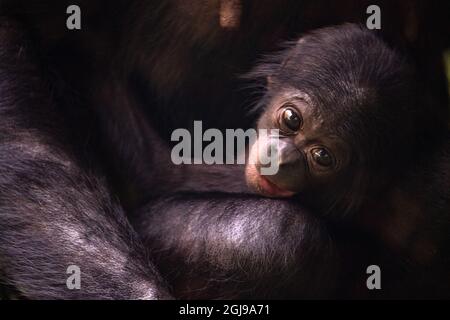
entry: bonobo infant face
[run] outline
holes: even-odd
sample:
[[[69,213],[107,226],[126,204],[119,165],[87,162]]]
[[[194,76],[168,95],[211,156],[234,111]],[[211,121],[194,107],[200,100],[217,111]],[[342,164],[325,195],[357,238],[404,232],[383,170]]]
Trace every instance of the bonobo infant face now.
[[[310,97],[306,94],[293,88],[288,88],[277,93],[268,103],[267,109],[259,120],[258,129],[278,129],[278,135],[270,134],[264,139],[260,138],[252,148],[251,157],[246,172],[248,184],[263,195],[275,197],[286,197],[310,188],[317,188],[323,185],[325,186],[339,177],[339,173],[344,172],[348,169],[350,153],[350,146],[344,139],[328,128],[326,120],[314,110]],[[274,174],[262,175],[260,169],[265,166],[258,160],[257,151],[269,154],[271,147],[276,153],[278,171]]]
[[[246,178],[249,186],[263,195],[273,197],[288,197],[297,194],[308,194],[308,199],[328,207],[340,204],[347,209],[376,188],[382,188],[382,184],[411,156],[415,124],[418,112],[413,95],[414,89],[413,73],[403,59],[370,31],[356,25],[349,24],[338,27],[321,29],[302,37],[300,41],[288,45],[287,49],[258,66],[251,74],[254,79],[265,79],[265,94],[256,107],[261,113],[258,123],[258,129],[277,129],[278,133],[260,136],[252,147],[246,170]],[[279,168],[275,174],[263,174],[266,165],[259,155],[273,153]]]

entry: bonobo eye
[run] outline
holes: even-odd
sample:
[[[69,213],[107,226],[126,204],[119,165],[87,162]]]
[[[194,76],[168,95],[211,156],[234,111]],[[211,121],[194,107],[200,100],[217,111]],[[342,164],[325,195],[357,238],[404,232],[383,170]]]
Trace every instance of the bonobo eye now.
[[[324,148],[315,148],[311,150],[311,154],[314,161],[319,165],[323,167],[331,167],[334,163],[333,157],[330,153],[329,151]]]
[[[281,130],[289,133],[292,132],[297,132],[301,127],[302,123],[302,119],[298,112],[291,106],[287,105],[286,107],[282,109],[280,120],[280,126]]]

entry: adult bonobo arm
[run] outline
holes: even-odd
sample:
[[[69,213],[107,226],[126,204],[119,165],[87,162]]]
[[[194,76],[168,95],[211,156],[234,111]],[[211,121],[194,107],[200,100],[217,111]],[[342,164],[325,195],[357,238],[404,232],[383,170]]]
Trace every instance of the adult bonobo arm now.
[[[212,194],[203,195],[181,194],[156,201],[141,209],[136,216],[135,225],[152,251],[158,264],[173,287],[175,296],[188,299],[203,298],[314,298],[331,296],[338,283],[337,276],[341,268],[341,256],[336,248],[332,234],[323,222],[293,202],[253,197]]]
[[[6,278],[1,280],[17,288],[24,297],[34,299],[141,299],[164,298],[169,296],[152,264],[148,261],[145,251],[128,222],[121,207],[111,197],[103,179],[83,168],[69,146],[64,134],[64,125],[51,101],[51,93],[30,54],[30,47],[19,27],[3,17],[0,21],[0,263]],[[81,272],[81,289],[69,290],[66,284],[68,266],[77,265]]]
[[[151,123],[153,119],[149,119],[144,110],[145,106],[136,89],[124,79],[117,75],[111,73],[104,81],[104,75],[96,82],[101,83],[101,89],[95,92],[94,105],[99,121],[102,138],[115,170],[120,179],[130,186],[133,191],[133,197],[138,197],[137,201],[139,205],[150,198],[178,192],[216,192],[239,193],[255,193],[247,187],[245,179],[245,165],[228,165],[184,164],[176,165],[171,157],[172,151],[168,143],[162,139]],[[110,97],[113,91],[114,97]]]

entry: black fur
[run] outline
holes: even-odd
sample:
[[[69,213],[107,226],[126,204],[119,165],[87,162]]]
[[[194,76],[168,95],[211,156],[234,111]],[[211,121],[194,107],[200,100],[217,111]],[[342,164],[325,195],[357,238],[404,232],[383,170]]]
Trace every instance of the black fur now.
[[[65,8],[72,2],[61,0],[36,1],[4,0],[0,5],[3,14],[22,20],[36,42],[45,73],[51,72],[51,87],[25,53],[23,35],[2,20],[0,50],[0,263],[6,277],[4,281],[15,286],[26,298],[149,298],[168,297],[167,292],[146,256],[145,251],[126,220],[123,209],[114,198],[101,174],[91,165],[98,160],[126,204],[133,208],[142,200],[178,185],[183,174],[174,174],[175,179],[163,179],[167,171],[147,172],[158,166],[158,157],[152,154],[154,140],[146,136],[148,119],[141,114],[150,115],[165,133],[176,127],[189,125],[195,119],[203,119],[213,126],[233,127],[248,126],[252,119],[241,116],[241,106],[251,99],[239,90],[242,81],[237,79],[237,74],[247,71],[261,52],[274,50],[279,40],[295,35],[297,31],[313,27],[309,21],[322,25],[351,19],[348,14],[324,15],[323,4],[294,1],[245,1],[242,28],[237,33],[217,29],[215,6],[216,1],[115,1],[78,1],[83,8],[84,28],[82,32],[70,32],[65,29]],[[296,228],[310,230],[311,240],[318,237],[317,250],[330,241],[330,235],[325,227],[313,217],[305,216],[313,225],[293,224],[292,231]],[[420,44],[427,53],[422,65],[424,75],[439,73],[440,46],[429,53],[428,40]],[[79,264],[83,271],[81,291],[68,291],[65,286],[67,264]],[[292,204],[249,198],[248,202],[269,213],[277,213],[279,208],[290,212]],[[159,209],[182,206],[184,202],[196,205],[209,200],[192,196],[164,201]],[[263,296],[278,296],[268,288],[254,290],[253,278],[245,277],[241,287],[246,292],[257,292]],[[312,279],[311,283],[318,289],[311,296],[325,296],[334,285]],[[235,205],[227,219],[232,219],[242,205],[243,214],[253,209],[246,205],[246,199],[230,198]],[[261,248],[272,248],[271,239],[260,233]],[[230,200],[219,197],[216,215],[226,209],[220,203],[229,204]],[[127,103],[136,100],[145,106],[143,114]],[[116,75],[111,76],[109,70],[118,71],[120,96],[115,94]],[[221,278],[220,269],[205,270],[208,277]],[[442,107],[432,115],[441,122],[446,121]],[[135,200],[128,197],[129,190],[136,186],[140,192]],[[344,260],[338,253],[335,261],[330,254],[330,265],[339,265]],[[279,265],[278,256],[297,261],[283,250],[274,260]],[[91,153],[83,157],[84,150],[95,149],[97,158]],[[304,245],[295,235],[292,245]],[[308,296],[304,288],[299,287],[300,296]],[[240,257],[242,247],[237,246],[235,256]],[[311,256],[311,265],[317,261],[315,253]],[[260,259],[267,262],[272,260],[263,254]],[[241,295],[231,287],[232,297]],[[208,183],[226,189],[226,184]],[[211,271],[219,271],[218,277],[211,275]],[[199,187],[189,180],[190,188]],[[203,217],[201,209],[193,212]],[[197,259],[201,265],[209,261]],[[209,225],[212,230],[220,225]],[[159,185],[167,180],[168,186]],[[393,28],[388,22],[387,31]]]
[[[59,116],[51,98],[51,91],[37,65],[33,62],[31,50],[20,27],[2,18],[0,24],[0,222],[0,263],[5,274],[5,281],[19,290],[20,294],[28,298],[45,299],[142,299],[167,298],[168,294],[160,278],[150,262],[140,241],[130,226],[119,203],[113,199],[101,175],[80,166],[64,133],[64,120]],[[67,269],[71,264],[81,267],[81,290],[70,290],[66,287]]]
[[[336,289],[341,263],[333,238],[324,222],[316,218],[304,209],[288,201],[264,199],[245,196],[231,196],[216,194],[205,194],[201,195],[187,194],[169,197],[156,201],[141,209],[134,224],[140,233],[145,236],[146,243],[152,250],[164,275],[170,282],[177,297],[193,299],[198,298],[242,298],[246,299],[265,298],[310,298],[327,297]]]
[[[389,265],[384,269],[391,277],[383,287],[382,297],[448,297],[450,280],[446,270],[450,263],[447,255],[450,206],[448,168],[450,161],[448,153],[449,141],[445,128],[424,122],[428,110],[418,97],[413,74],[399,55],[390,49],[372,33],[350,24],[313,32],[257,68],[251,76],[270,78],[270,87],[259,107],[264,108],[270,94],[287,87],[296,88],[308,94],[330,128],[335,129],[351,143],[355,157],[352,167],[362,166],[364,171],[348,178],[359,183],[348,193],[346,201],[355,202],[353,220],[344,222],[352,229],[347,236],[362,243],[360,248],[343,245],[342,232],[330,231],[324,223],[293,202],[253,198],[249,196],[190,195],[170,197],[155,201],[139,212],[135,224],[156,256],[161,269],[172,284],[176,295],[189,298],[312,297],[335,297],[344,291],[352,297],[351,287],[361,285],[346,278],[347,284],[338,281],[350,268],[346,259],[356,266],[363,259]],[[191,176],[201,185],[223,178],[214,174],[209,178]],[[331,217],[341,216],[346,207],[333,207]],[[370,250],[373,243],[380,251],[365,257],[363,250]],[[304,203],[308,200],[300,195],[296,202]],[[363,234],[374,239],[365,244]],[[344,188],[346,183],[341,181],[337,188]],[[315,260],[322,254],[322,261]]]
[[[318,118],[324,123],[324,130],[330,135],[338,136],[350,146],[349,154],[350,160],[349,169],[344,171],[339,178],[311,192],[306,191],[308,198],[316,198],[310,203],[324,211],[340,211],[341,215],[357,212],[363,202],[379,196],[380,191],[396,182],[399,176],[403,172],[419,158],[424,156],[425,148],[434,148],[446,131],[448,125],[430,121],[430,110],[423,98],[423,88],[406,56],[389,47],[379,36],[365,27],[352,24],[346,24],[338,27],[323,28],[304,35],[297,41],[287,43],[280,53],[269,56],[245,77],[259,81],[268,79],[269,85],[263,85],[264,95],[255,107],[255,111],[264,117],[265,113],[274,112],[268,106],[271,99],[286,88],[292,88],[310,96],[310,104]]]
[[[226,299],[289,298],[382,298],[399,299],[450,298],[450,277],[448,271],[450,260],[447,248],[450,244],[449,230],[450,224],[450,138],[429,152],[429,157],[402,175],[402,179],[386,191],[384,199],[369,203],[359,213],[363,218],[355,224],[327,222],[292,201],[267,199],[249,196],[237,196],[221,194],[180,194],[154,200],[134,214],[133,225],[143,237],[147,246],[151,251],[159,268],[172,287],[173,294],[178,298],[197,299],[222,298]],[[370,291],[365,287],[367,276],[364,272],[367,267],[373,264],[380,266],[382,273],[382,290]]]

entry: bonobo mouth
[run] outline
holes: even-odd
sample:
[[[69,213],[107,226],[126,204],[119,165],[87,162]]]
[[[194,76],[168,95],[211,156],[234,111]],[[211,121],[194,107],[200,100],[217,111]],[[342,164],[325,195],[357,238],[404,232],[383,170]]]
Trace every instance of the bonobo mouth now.
[[[259,173],[256,167],[252,165],[248,165],[246,169],[246,179],[248,184],[250,188],[257,192],[257,193],[267,197],[276,198],[286,198],[294,196],[297,193],[282,188],[278,186],[274,183],[270,181],[264,176]]]
[[[279,187],[275,184],[273,183],[263,176],[260,175],[258,181],[258,188],[260,191],[260,193],[266,196],[271,197],[280,197],[284,198],[288,197],[292,197],[295,193],[291,191],[283,189]]]

